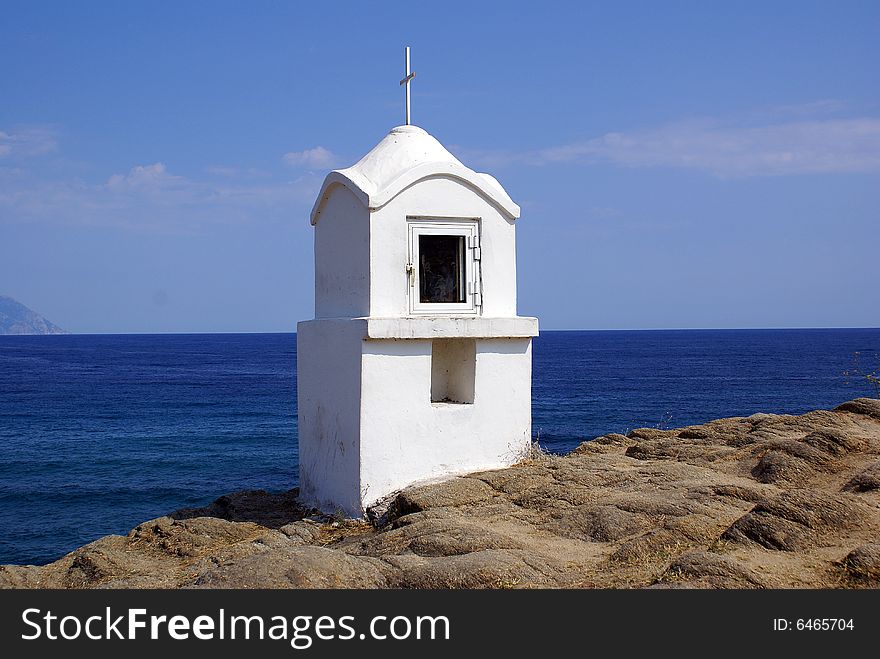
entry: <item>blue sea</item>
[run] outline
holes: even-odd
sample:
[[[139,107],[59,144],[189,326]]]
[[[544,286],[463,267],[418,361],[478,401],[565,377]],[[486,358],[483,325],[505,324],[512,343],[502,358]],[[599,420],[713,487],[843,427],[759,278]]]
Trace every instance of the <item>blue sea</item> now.
[[[91,335],[0,337],[0,563],[39,564],[51,561],[83,544],[110,533],[125,533],[138,523],[185,506],[203,506],[224,493],[247,488],[281,491],[297,485],[296,342],[294,334],[208,334],[200,335]],[[862,369],[875,369],[880,358],[880,329],[734,330],[544,332],[534,343],[533,432],[547,450],[563,454],[588,438],[645,426],[676,427],[755,412],[800,413],[876,393],[865,378],[843,376],[859,352]]]

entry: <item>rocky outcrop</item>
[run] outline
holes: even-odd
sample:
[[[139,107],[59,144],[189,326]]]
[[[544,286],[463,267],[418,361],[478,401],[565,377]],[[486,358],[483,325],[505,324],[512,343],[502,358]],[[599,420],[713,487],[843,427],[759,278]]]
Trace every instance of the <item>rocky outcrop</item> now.
[[[642,429],[585,442],[567,456],[539,455],[507,469],[480,473],[403,491],[371,515],[375,523],[330,518],[298,506],[295,491],[279,494],[251,491],[224,496],[205,508],[183,510],[139,525],[126,536],[107,536],[47,566],[0,566],[0,584],[7,587],[382,588],[651,587],[662,588],[880,587],[880,491],[877,486],[880,460],[880,400],[857,399],[835,409],[796,416],[759,414],[675,430]]]

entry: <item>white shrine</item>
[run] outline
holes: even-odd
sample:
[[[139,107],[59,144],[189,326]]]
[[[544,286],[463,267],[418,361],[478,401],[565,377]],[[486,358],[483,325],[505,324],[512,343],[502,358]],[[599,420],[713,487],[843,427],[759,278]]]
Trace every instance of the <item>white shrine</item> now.
[[[328,173],[310,216],[315,233],[315,319],[297,323],[298,422],[301,502],[359,518],[370,506],[406,486],[475,471],[505,467],[524,457],[531,443],[531,340],[538,332],[537,318],[516,316],[515,222],[521,211],[492,176],[468,169],[422,128],[405,124],[394,129],[354,166]],[[409,117],[409,70],[407,54],[407,122]]]

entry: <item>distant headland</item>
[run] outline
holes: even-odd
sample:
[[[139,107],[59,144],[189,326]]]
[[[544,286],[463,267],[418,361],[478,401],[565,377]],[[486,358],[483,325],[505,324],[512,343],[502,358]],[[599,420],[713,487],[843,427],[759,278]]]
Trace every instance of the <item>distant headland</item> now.
[[[55,335],[69,333],[11,297],[0,295],[0,335]]]

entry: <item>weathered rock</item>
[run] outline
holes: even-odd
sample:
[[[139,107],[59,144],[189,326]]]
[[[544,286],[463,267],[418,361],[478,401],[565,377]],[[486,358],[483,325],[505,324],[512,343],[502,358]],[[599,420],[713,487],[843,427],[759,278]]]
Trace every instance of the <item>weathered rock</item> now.
[[[111,580],[121,573],[131,571],[130,566],[124,565],[120,555],[124,553],[124,538],[117,536],[112,536],[105,538],[101,542],[86,546],[76,551],[62,581],[64,588],[80,588],[98,584]]]
[[[759,588],[765,585],[760,578],[734,558],[710,552],[698,551],[683,554],[672,561],[662,576],[660,581],[686,583],[691,587],[714,588]]]
[[[319,524],[313,521],[307,520],[299,520],[280,527],[279,531],[289,538],[294,544],[312,544],[316,542],[321,534],[321,529]]]
[[[723,540],[735,542],[755,542],[767,548],[788,551],[802,550],[822,545],[824,535],[850,529],[863,519],[865,512],[854,502],[809,490],[791,490],[761,502],[727,529],[722,536]]]
[[[880,419],[880,399],[864,398],[859,398],[854,400],[844,403],[834,409],[835,412],[850,412],[856,414],[868,416],[876,419]]]
[[[46,587],[43,573],[47,570],[42,566],[2,565],[0,568],[0,588],[18,589]]]
[[[813,470],[807,462],[786,452],[777,450],[770,450],[763,455],[751,472],[755,479],[763,483],[771,483],[786,482],[794,484],[803,484],[813,475]]]
[[[724,484],[711,487],[708,493],[709,497],[713,495],[731,497],[742,500],[755,503],[764,497],[762,491],[757,488],[748,487],[740,485],[732,485]],[[705,492],[706,488],[698,488],[694,493],[701,493]]]
[[[377,588],[386,586],[385,578],[377,565],[378,561],[352,556],[337,550],[313,546],[293,546],[275,548],[237,560],[208,567],[197,576],[193,584],[194,588]]]
[[[182,508],[170,514],[173,519],[187,519],[197,517],[211,517],[240,522],[251,522],[272,528],[280,527],[318,512],[313,509],[302,507],[298,501],[298,487],[282,493],[269,493],[263,490],[245,490],[222,496],[206,507],[200,508]]]
[[[567,510],[541,526],[541,528],[560,536],[591,542],[607,542],[619,540],[635,533],[643,532],[652,526],[650,518],[615,506],[607,505],[583,506]]]
[[[676,435],[677,433],[673,431],[656,428],[638,428],[630,431],[626,436],[632,439],[646,440],[667,439]]]
[[[629,447],[626,451],[626,456],[641,460],[670,460],[699,463],[713,462],[729,455],[735,450],[726,446],[708,445],[699,440],[693,441],[683,441],[683,438],[669,437],[645,441]]]
[[[880,544],[876,543],[867,543],[851,551],[844,559],[843,564],[850,576],[858,580],[872,582],[872,585],[880,585]]]
[[[636,564],[649,566],[660,563],[675,555],[694,547],[694,543],[684,533],[668,528],[658,527],[625,542],[615,549],[608,559],[611,566],[617,563],[628,565]]]
[[[236,523],[212,517],[202,517],[184,520],[177,520],[170,517],[162,517],[139,525],[130,532],[128,538],[130,547],[144,545],[167,554],[182,557],[197,557],[211,550],[245,540],[249,540],[265,532],[266,528],[251,522]]]
[[[865,492],[874,491],[880,489],[880,461],[868,467],[868,468],[852,477],[846,484],[843,489],[846,491],[857,492]]]
[[[880,402],[859,398],[832,411],[818,411],[798,416],[763,414],[715,421],[678,430],[638,429],[627,436],[612,434],[582,444],[568,456],[536,455],[510,468],[410,488],[389,499],[372,526],[365,521],[336,519],[299,506],[295,490],[277,495],[254,489],[221,497],[205,508],[181,510],[139,525],[126,536],[106,536],[46,566],[0,566],[0,587],[31,588],[257,588],[411,587],[422,588],[603,587],[725,588],[786,587],[877,587],[880,522],[880,461]]]
[[[398,520],[396,528],[360,539],[348,549],[353,553],[378,557],[394,554],[411,553],[425,557],[453,556],[491,549],[524,549],[527,545],[521,540],[489,529],[483,524],[444,510],[433,509],[408,515]],[[347,548],[350,543],[342,543]]]
[[[594,439],[589,442],[585,442],[575,449],[575,452],[582,447],[588,446],[592,443],[603,445],[628,446],[632,444],[631,439],[624,435],[616,433],[611,433]]]
[[[826,453],[838,456],[842,456],[852,452],[863,451],[866,446],[866,442],[858,436],[851,435],[835,430],[820,430],[822,431],[813,432],[805,436],[802,441],[806,444],[814,447]]]
[[[392,507],[398,516],[440,507],[457,507],[487,503],[496,495],[495,491],[486,483],[475,478],[464,477],[441,483],[428,485],[412,488],[400,493]]]
[[[390,580],[389,586],[399,588],[510,588],[531,585],[545,585],[553,581],[546,575],[547,569],[534,566],[535,559],[515,552],[488,549],[460,555],[438,557],[428,561],[420,557],[399,557],[388,561],[397,568]]]
[[[678,437],[685,439],[703,439],[701,440],[709,439],[713,434],[711,430],[705,427],[699,426],[693,426],[682,429],[678,432]]]

